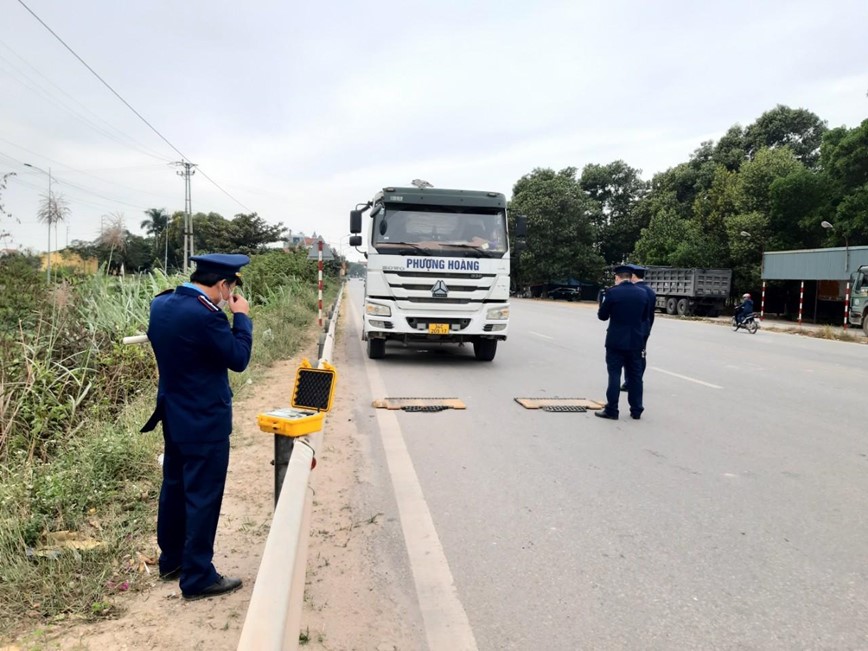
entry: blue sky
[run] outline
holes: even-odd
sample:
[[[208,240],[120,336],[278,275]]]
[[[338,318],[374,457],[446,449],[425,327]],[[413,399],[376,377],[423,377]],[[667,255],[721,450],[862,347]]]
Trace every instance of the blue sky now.
[[[226,192],[197,173],[192,186],[192,210],[224,214],[252,211],[297,231],[319,232],[339,248],[346,245],[349,210],[382,187],[424,178],[437,186],[510,192],[515,180],[537,167],[563,168],[623,159],[648,177],[686,159],[702,141],[719,138],[733,123],[747,124],[778,103],[810,109],[833,126],[855,126],[868,116],[868,4],[862,0],[735,2],[539,1],[304,3],[270,0],[245,3],[205,0],[137,2],[25,0],[26,4],[162,134]],[[123,213],[128,228],[137,233],[146,208],[184,209],[184,187],[170,163],[181,158],[83,67],[16,1],[4,6],[0,32],[0,173],[15,172],[2,199],[19,223],[4,219],[0,227],[12,235],[0,244],[45,250],[46,229],[34,219],[40,196],[47,189],[47,175],[22,164],[49,169],[72,209],[68,224],[60,226],[59,241],[97,238],[103,215]]]

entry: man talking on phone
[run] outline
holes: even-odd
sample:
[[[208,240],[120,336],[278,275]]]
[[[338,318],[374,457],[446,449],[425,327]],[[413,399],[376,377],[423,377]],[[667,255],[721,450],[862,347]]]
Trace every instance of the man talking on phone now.
[[[160,551],[159,567],[162,580],[179,580],[183,599],[194,600],[226,594],[241,588],[241,579],[219,575],[213,564],[214,544],[229,461],[229,438],[232,427],[232,396],[227,371],[242,372],[249,363],[252,345],[252,326],[247,299],[233,292],[241,285],[240,268],[250,263],[249,256],[237,254],[211,254],[190,257],[197,265],[188,282],[157,295],[151,303],[148,335],[160,371],[156,409],[141,431],[152,431],[162,421],[165,447],[157,529]],[[227,306],[232,315],[232,325],[224,311]]]

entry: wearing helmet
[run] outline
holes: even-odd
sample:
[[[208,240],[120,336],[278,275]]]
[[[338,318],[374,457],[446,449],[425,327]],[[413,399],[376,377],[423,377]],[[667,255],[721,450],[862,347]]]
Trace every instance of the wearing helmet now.
[[[751,298],[751,294],[747,293],[744,293],[742,297],[743,299],[747,299]]]

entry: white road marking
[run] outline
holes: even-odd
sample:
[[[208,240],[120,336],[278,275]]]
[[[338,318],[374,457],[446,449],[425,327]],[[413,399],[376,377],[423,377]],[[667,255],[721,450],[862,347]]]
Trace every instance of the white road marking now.
[[[542,338],[551,340],[555,338],[554,337],[546,335],[533,331],[529,331],[530,334],[535,335]]]
[[[717,385],[693,378],[663,369],[656,367],[647,367],[656,371],[675,377],[688,381],[693,382],[705,386],[716,389],[723,389],[722,386]]]
[[[428,644],[431,650],[448,649],[458,651],[474,651],[478,649],[467,615],[459,598],[449,566],[399,425],[395,411],[376,408],[376,415],[393,487]],[[386,391],[380,373],[375,364],[365,359],[365,365],[372,394],[386,396]],[[350,301],[354,322],[360,326],[361,318],[355,305]]]

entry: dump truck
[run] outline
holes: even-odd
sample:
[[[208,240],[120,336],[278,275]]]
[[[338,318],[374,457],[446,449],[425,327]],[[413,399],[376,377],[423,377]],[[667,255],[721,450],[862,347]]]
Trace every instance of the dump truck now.
[[[656,308],[670,315],[678,314],[682,316],[695,315],[717,316],[723,311],[731,289],[732,269],[722,269],[652,267],[646,269],[644,281],[657,293]]]
[[[851,290],[849,312],[848,311],[850,325],[862,328],[864,333],[868,336],[868,265],[861,265],[857,270],[852,273],[850,278]]]
[[[367,356],[372,359],[385,357],[387,341],[407,342],[422,341],[440,344],[472,343],[476,359],[489,362],[494,359],[498,343],[507,339],[509,322],[510,256],[505,195],[498,192],[441,189],[428,186],[404,187],[389,186],[376,193],[372,200],[357,206],[350,214],[351,246],[360,246],[365,242],[366,271],[362,338],[367,342]],[[369,211],[366,240],[361,237],[363,213]],[[521,234],[525,227],[523,218],[517,218],[516,234]]]

